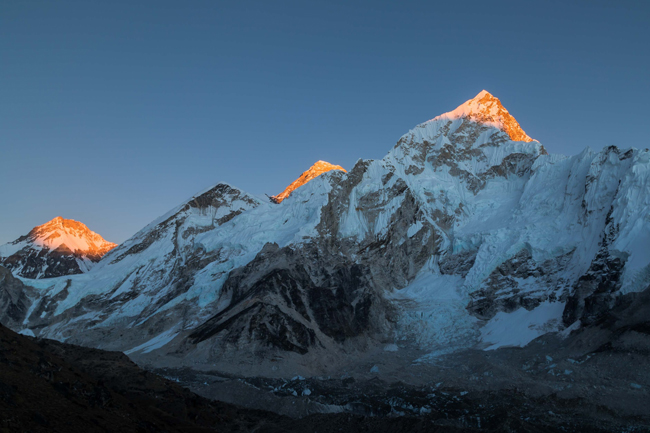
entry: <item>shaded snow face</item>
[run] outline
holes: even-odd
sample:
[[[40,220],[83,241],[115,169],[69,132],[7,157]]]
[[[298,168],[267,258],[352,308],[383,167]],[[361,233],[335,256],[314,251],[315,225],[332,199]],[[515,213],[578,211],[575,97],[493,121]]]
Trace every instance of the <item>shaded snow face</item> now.
[[[22,323],[39,335],[120,350],[152,360],[173,352],[178,362],[213,364],[225,359],[293,359],[314,353],[343,354],[346,347],[361,351],[377,346],[415,344],[435,355],[475,345],[491,348],[525,344],[540,334],[591,320],[609,308],[619,293],[640,290],[650,284],[649,151],[609,149],[596,153],[588,149],[573,157],[547,155],[540,143],[531,140],[492,95],[481,94],[461,107],[412,129],[382,160],[359,160],[351,171],[329,170],[297,188],[280,205],[254,197],[222,183],[186,201],[110,252],[89,274],[34,284],[38,292]]]

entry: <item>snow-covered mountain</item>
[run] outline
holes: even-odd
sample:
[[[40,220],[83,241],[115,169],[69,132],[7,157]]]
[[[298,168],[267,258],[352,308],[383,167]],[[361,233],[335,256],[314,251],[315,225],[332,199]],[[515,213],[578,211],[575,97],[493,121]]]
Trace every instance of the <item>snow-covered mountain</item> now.
[[[393,350],[416,346],[427,358],[468,347],[491,349],[511,345],[524,345],[543,333],[576,329],[608,311],[620,294],[642,290],[650,285],[650,151],[609,147],[597,153],[588,148],[577,156],[548,155],[541,144],[529,137],[496,97],[484,91],[452,111],[414,127],[382,160],[359,160],[350,171],[329,170],[294,189],[278,203],[258,199],[230,185],[219,184],[185,202],[104,256],[88,273],[46,280],[21,280],[32,288],[15,319],[16,330],[84,345],[122,351],[149,365],[217,368],[244,374],[278,375],[339,369],[357,355],[386,347]]]
[[[16,275],[32,279],[56,277],[86,272],[109,251],[117,245],[107,241],[80,222],[69,219],[65,219],[59,216],[44,224],[34,228],[27,234],[12,242],[0,246],[0,264],[8,268]]]

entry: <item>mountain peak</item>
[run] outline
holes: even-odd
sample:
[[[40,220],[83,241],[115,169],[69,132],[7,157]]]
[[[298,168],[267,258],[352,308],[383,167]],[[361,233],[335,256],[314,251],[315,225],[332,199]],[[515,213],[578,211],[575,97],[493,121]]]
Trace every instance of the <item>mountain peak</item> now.
[[[92,233],[85,224],[71,219],[66,219],[60,216],[58,216],[42,225],[35,227],[38,228],[46,228],[50,229],[63,228],[74,229],[83,231],[87,231]]]
[[[484,89],[474,98],[472,99],[480,99],[487,96],[488,97],[499,100],[495,97],[489,92]]]
[[[466,118],[475,122],[493,126],[507,133],[513,141],[533,142],[534,140],[526,134],[516,120],[501,103],[501,101],[486,90],[482,90],[479,94],[459,106],[454,110],[436,117],[432,120],[455,120],[461,118]]]
[[[27,235],[23,236],[12,242],[0,246],[0,264],[10,269],[13,274],[28,278],[49,278],[86,272],[108,252],[118,245],[114,243],[106,241],[103,237],[92,231],[83,223],[58,216],[45,223],[33,228]]]
[[[340,170],[346,172],[344,168],[338,165],[331,164],[325,161],[319,160],[311,166],[308,170],[304,172],[281,193],[270,198],[276,203],[280,203],[285,199],[296,189],[324,173],[333,170]]]
[[[65,246],[72,251],[82,254],[102,255],[117,245],[107,241],[100,235],[92,231],[84,224],[78,221],[58,216],[43,224],[32,229],[28,235],[32,244],[52,250]]]

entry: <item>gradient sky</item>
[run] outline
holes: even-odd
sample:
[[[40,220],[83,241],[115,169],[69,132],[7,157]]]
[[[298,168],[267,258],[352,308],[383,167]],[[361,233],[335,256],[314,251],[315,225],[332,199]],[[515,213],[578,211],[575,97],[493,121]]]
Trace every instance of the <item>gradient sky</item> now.
[[[450,110],[485,89],[497,96],[529,135],[541,142],[551,153],[576,154],[588,145],[596,150],[608,145],[647,148],[650,111],[650,1],[446,1],[256,1],[1,1],[0,6],[0,244],[12,240],[56,216],[80,220],[112,242],[122,242],[157,217],[209,185],[224,181],[254,194],[277,194],[319,158],[350,169],[358,158],[382,158],[411,127]]]

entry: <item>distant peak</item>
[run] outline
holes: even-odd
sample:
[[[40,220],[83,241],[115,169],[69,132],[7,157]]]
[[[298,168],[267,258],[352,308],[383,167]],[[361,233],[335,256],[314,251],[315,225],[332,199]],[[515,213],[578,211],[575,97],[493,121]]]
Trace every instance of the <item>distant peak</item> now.
[[[111,242],[106,241],[103,237],[92,231],[84,224],[78,221],[57,216],[46,223],[38,226],[32,229],[29,234],[32,243],[38,246],[45,247],[51,250],[57,249],[64,245],[72,251],[78,251],[84,253],[103,254],[118,245]]]
[[[454,110],[436,117],[432,120],[439,120],[443,119],[454,120],[461,118],[466,118],[473,121],[495,127],[507,133],[513,141],[521,141],[530,142],[534,140],[526,134],[516,120],[501,103],[501,101],[486,90],[482,90],[479,94],[459,106]]]
[[[325,161],[319,160],[311,166],[308,170],[304,172],[281,193],[270,198],[276,203],[280,203],[285,199],[296,189],[324,173],[333,170],[339,170],[346,172],[344,168],[338,165],[331,164]]]
[[[0,246],[0,264],[10,269],[13,274],[32,279],[58,277],[86,272],[107,253],[118,245],[107,241],[100,235],[92,231],[83,223],[58,216],[43,224],[35,227],[26,235],[20,237],[14,241]]]

